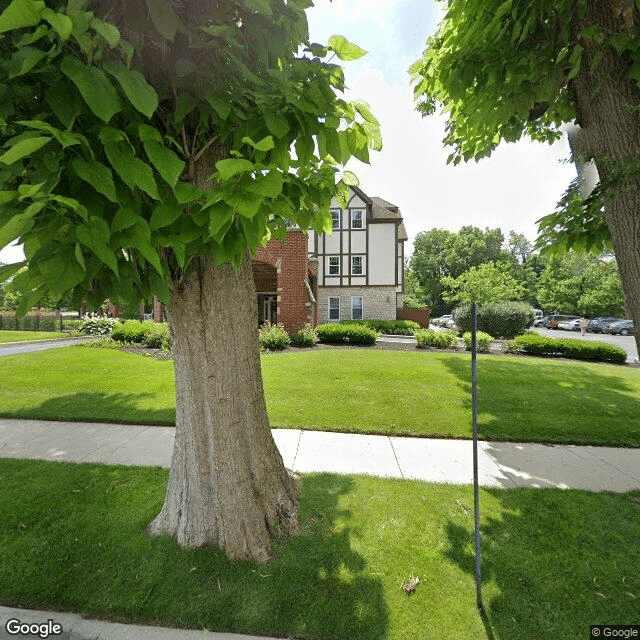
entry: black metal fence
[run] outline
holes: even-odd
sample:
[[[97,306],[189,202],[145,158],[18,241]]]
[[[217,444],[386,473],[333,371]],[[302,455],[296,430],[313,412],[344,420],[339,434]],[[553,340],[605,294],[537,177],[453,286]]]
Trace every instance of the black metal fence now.
[[[0,330],[31,331],[61,331],[76,329],[80,321],[77,316],[68,316],[60,313],[36,314],[29,314],[23,317],[18,317],[14,314],[5,312],[0,314]]]

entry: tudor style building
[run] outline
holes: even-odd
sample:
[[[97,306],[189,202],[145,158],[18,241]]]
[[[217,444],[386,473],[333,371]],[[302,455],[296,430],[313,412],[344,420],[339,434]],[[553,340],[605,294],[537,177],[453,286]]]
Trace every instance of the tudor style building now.
[[[349,319],[397,319],[397,309],[402,307],[402,297],[404,286],[404,243],[407,237],[402,218],[398,207],[380,198],[368,196],[357,187],[351,187],[347,207],[342,209],[335,199],[332,204],[333,232],[330,236],[310,231],[306,236],[297,228],[289,229],[287,243],[271,240],[266,247],[259,249],[253,264],[258,300],[259,321],[281,322],[289,332],[306,323],[313,325]]]

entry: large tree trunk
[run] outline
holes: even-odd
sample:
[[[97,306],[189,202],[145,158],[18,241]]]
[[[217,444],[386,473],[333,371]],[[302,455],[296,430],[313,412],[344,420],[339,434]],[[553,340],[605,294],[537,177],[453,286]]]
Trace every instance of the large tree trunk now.
[[[630,167],[640,159],[640,92],[636,83],[626,77],[631,61],[607,45],[598,44],[592,40],[581,41],[585,48],[580,72],[572,83],[578,118],[582,131],[579,153],[595,160],[601,180],[606,180],[622,167]],[[635,339],[640,354],[640,174],[637,170],[617,182],[605,207],[605,218],[612,237],[625,295],[627,312],[635,324]],[[587,0],[585,18],[575,21],[573,28],[575,38],[586,27],[596,24],[607,33],[623,33],[640,26],[640,13],[634,0]],[[603,56],[600,64],[593,65],[599,50]]]
[[[238,274],[228,266],[218,268],[210,260],[202,261],[172,294],[168,308],[175,365],[176,391],[176,435],[167,493],[162,511],[149,527],[153,534],[164,532],[176,537],[183,547],[218,545],[232,559],[251,559],[263,563],[269,561],[272,538],[298,532],[297,489],[294,478],[286,470],[269,428],[260,369],[256,297],[250,259],[246,259]]]

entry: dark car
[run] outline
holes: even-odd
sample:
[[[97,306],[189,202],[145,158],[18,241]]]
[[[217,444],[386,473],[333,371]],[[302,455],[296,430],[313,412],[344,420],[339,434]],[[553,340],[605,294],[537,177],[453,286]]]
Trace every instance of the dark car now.
[[[558,322],[564,322],[572,320],[579,320],[581,316],[558,314],[560,315],[551,315],[549,318],[548,328],[553,329],[558,329]]]
[[[634,324],[632,320],[621,320],[611,324],[604,329],[604,333],[617,334],[625,336],[633,333],[635,329]]]
[[[615,322],[619,321],[624,319],[618,317],[596,317],[589,321],[587,328],[588,332],[598,333],[602,333],[606,327]]]

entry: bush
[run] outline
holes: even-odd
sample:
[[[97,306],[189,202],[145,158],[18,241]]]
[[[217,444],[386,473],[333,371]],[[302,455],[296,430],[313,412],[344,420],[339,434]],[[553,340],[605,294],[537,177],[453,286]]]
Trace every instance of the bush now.
[[[140,322],[136,320],[127,320],[115,326],[111,336],[114,340],[129,343],[142,343],[144,339],[145,334],[148,329],[148,324]]]
[[[517,337],[509,343],[509,351],[515,353],[523,353],[538,356],[563,357],[582,360],[607,362],[621,364],[626,362],[627,354],[623,349],[614,345],[602,342],[588,342],[567,338],[551,338],[532,333],[528,333]]]
[[[491,344],[494,340],[492,336],[482,331],[477,331],[476,338],[477,350],[481,352],[488,352]],[[471,350],[472,335],[471,332],[465,332],[463,335],[463,339],[467,350]]]
[[[343,320],[340,324],[350,324],[364,326],[379,333],[394,335],[414,335],[415,331],[421,328],[419,324],[413,321],[405,320]]]
[[[285,349],[290,343],[290,338],[282,325],[273,325],[269,322],[265,322],[259,331],[259,338],[261,350],[278,350]]]
[[[309,324],[304,326],[290,336],[291,345],[298,347],[310,347],[315,345],[319,340],[317,333]]]
[[[168,323],[157,323],[145,320],[145,331],[142,342],[146,348],[162,349],[168,352],[171,348],[171,341]]]
[[[436,331],[432,329],[418,329],[415,333],[418,348],[433,347],[443,349],[457,347],[457,336],[456,332],[450,331]]]
[[[510,302],[504,301],[478,305],[477,318],[477,330],[502,338],[512,338],[522,333],[533,324],[534,316],[531,306],[523,302]],[[465,305],[454,310],[453,314],[456,323],[462,332],[471,332],[471,305]]]
[[[348,342],[354,344],[375,344],[378,336],[377,332],[361,324],[337,324],[328,323],[316,326],[316,332],[320,341],[324,343],[335,343]]]
[[[81,322],[78,328],[83,334],[102,336],[109,334],[119,322],[119,320],[114,318],[100,317],[91,317],[86,316]]]

